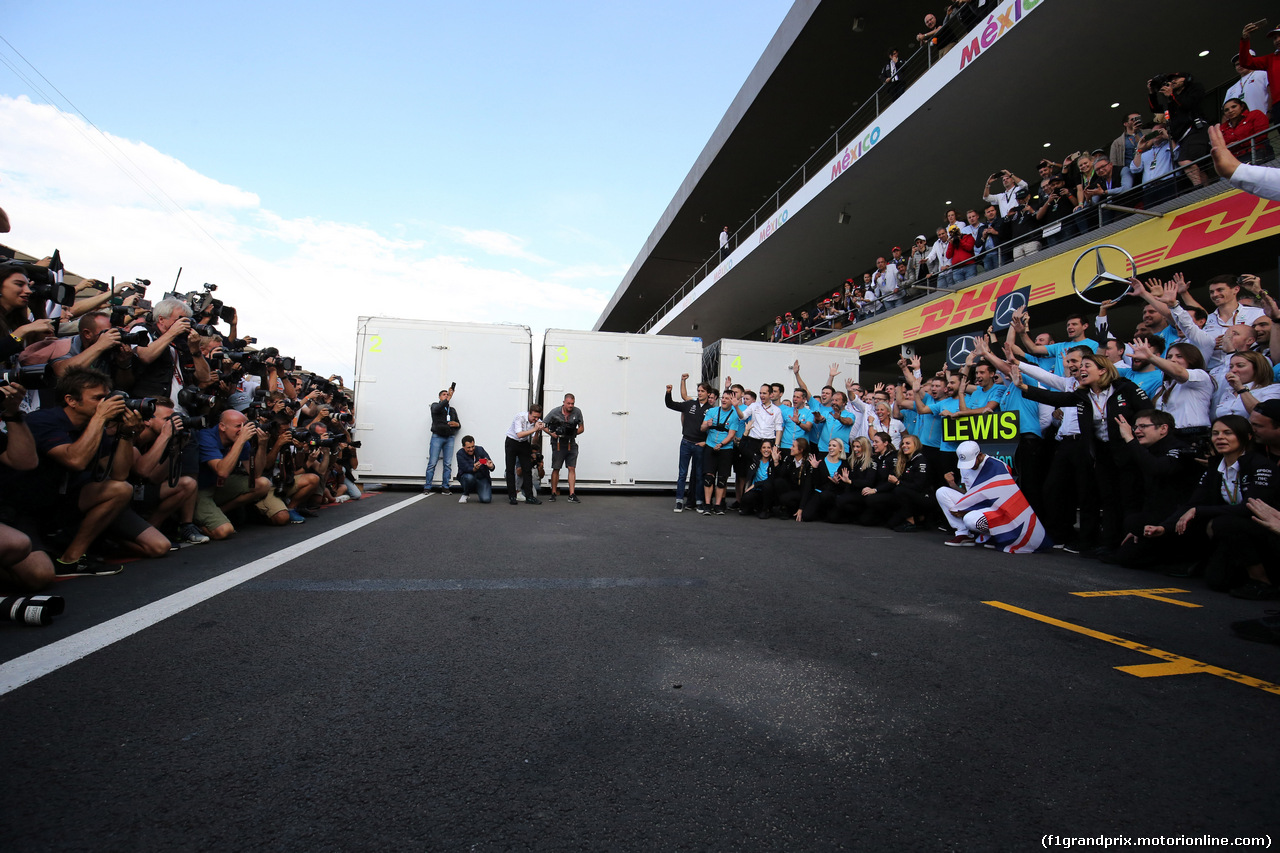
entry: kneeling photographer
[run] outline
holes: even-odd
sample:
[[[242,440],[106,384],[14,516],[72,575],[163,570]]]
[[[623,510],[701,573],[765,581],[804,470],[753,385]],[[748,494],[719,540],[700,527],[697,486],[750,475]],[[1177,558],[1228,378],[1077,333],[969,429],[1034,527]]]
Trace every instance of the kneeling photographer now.
[[[143,516],[153,528],[160,529],[173,516],[177,522],[176,541],[188,544],[200,544],[210,541],[193,523],[198,490],[196,479],[183,473],[184,450],[190,442],[191,434],[187,431],[184,417],[176,413],[173,401],[166,398],[156,398],[152,415],[143,425],[135,444],[135,457],[131,479],[135,486],[134,512]]]
[[[240,412],[229,410],[223,412],[216,425],[197,432],[200,467],[198,482],[199,489],[194,521],[205,534],[216,540],[226,539],[237,531],[228,514],[266,498],[272,488],[271,480],[257,473],[264,470],[271,450],[263,432]]]
[[[32,547],[31,537],[8,522],[15,520],[21,485],[22,472],[34,470],[39,462],[34,439],[20,409],[27,390],[19,383],[0,382],[0,417],[5,427],[0,433],[0,586],[6,591],[32,592],[40,590],[53,581],[55,574],[49,555]]]

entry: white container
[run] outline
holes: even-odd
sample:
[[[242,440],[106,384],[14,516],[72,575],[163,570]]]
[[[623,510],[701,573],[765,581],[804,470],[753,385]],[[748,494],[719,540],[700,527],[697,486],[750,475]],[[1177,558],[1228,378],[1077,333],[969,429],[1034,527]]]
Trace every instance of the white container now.
[[[359,317],[354,388],[356,420],[354,438],[362,442],[357,472],[365,482],[398,485],[424,485],[429,452],[431,419],[430,407],[453,381],[458,384],[451,405],[458,411],[461,427],[454,441],[454,452],[461,448],[461,436],[470,435],[492,455],[497,465],[495,483],[502,482],[505,434],[513,417],[530,404],[532,346],[528,326],[461,323],[378,317]],[[449,460],[456,481],[456,459]]]
[[[681,431],[679,413],[664,406],[665,385],[673,385],[673,398],[679,402],[680,376],[689,373],[688,388],[692,396],[701,375],[702,347],[700,339],[636,334],[561,330],[548,330],[543,344],[537,395],[544,407],[544,415],[561,406],[565,393],[575,394],[575,405],[582,409],[585,429],[579,440],[579,457],[576,469],[577,484],[587,486],[633,488],[674,488]],[[552,456],[550,437],[543,437],[543,447],[549,476]],[[565,473],[561,473],[561,493],[567,492]]]
[[[860,381],[860,356],[856,350],[728,339],[723,339],[708,346],[703,372],[705,378],[718,389],[723,389],[726,377],[757,393],[761,385],[779,382],[787,386],[783,399],[789,401],[797,385],[791,367],[798,360],[800,364],[800,374],[813,396],[819,395],[823,386],[827,384],[831,364],[838,363],[840,372],[834,382],[835,389],[843,392],[845,379]]]

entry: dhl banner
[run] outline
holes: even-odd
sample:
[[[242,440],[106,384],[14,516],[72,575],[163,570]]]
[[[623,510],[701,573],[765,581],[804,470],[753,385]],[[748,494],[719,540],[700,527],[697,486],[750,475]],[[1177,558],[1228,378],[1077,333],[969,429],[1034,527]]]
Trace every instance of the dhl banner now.
[[[1135,258],[1139,277],[1157,269],[1267,237],[1280,234],[1280,202],[1265,200],[1244,192],[1233,190],[1159,218],[1147,219],[1131,227],[1027,268],[919,303],[900,313],[821,342],[819,346],[857,349],[862,355],[887,349],[993,317],[998,298],[1029,284],[1031,306],[1072,294],[1071,269],[1083,250],[1109,243],[1122,246]]]

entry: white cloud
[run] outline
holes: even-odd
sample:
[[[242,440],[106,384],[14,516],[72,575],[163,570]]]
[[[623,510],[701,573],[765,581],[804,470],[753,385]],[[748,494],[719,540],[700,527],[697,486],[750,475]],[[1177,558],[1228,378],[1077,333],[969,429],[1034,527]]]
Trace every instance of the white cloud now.
[[[621,272],[587,263],[557,265],[529,251],[525,239],[504,232],[437,226],[436,240],[403,239],[362,225],[311,218],[289,219],[261,206],[258,195],[202,174],[143,143],[111,136],[114,148],[80,119],[25,99],[0,96],[0,162],[3,166],[0,200],[14,226],[3,242],[39,257],[59,248],[69,269],[89,277],[151,278],[155,297],[172,283],[179,267],[183,268],[180,290],[196,289],[205,281],[219,284],[218,296],[239,309],[242,331],[295,356],[308,368],[350,377],[357,316],[372,315],[480,322],[514,322],[534,328],[591,328]],[[532,264],[535,270],[489,268],[457,253],[445,254],[430,249],[437,242],[460,244]],[[188,214],[166,210],[154,197],[160,194],[140,177],[134,182],[112,163],[152,177]]]
[[[478,248],[490,255],[513,257],[541,263],[550,263],[546,260],[526,250],[527,241],[515,235],[495,230],[469,229],[453,226],[446,226],[444,230],[455,237],[461,243]]]

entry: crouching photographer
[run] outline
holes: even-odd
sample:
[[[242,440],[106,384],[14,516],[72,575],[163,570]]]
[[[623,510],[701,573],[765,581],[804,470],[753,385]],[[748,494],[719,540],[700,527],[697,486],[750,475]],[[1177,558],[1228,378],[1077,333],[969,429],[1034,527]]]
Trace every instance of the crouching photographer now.
[[[0,419],[5,427],[0,433],[0,586],[7,591],[38,591],[53,581],[55,574],[52,562],[45,552],[33,548],[30,536],[8,523],[17,514],[9,502],[18,499],[22,472],[35,469],[39,461],[33,436],[24,420],[20,406],[27,390],[20,384],[7,383],[0,386]]]
[[[114,574],[122,567],[110,566],[88,553],[95,540],[110,528],[132,500],[133,489],[127,481],[134,459],[133,444],[145,419],[139,410],[143,401],[129,400],[124,394],[112,395],[108,377],[92,369],[72,368],[57,383],[63,407],[42,409],[27,418],[40,458],[38,467],[26,476],[22,511],[30,514],[38,532],[64,544],[54,566],[57,575]],[[145,530],[116,530],[115,536],[145,547],[138,539]],[[33,535],[33,546],[41,545]]]
[[[170,297],[156,304],[152,312],[154,323],[146,327],[151,343],[134,346],[134,353],[138,361],[134,368],[134,383],[130,391],[137,397],[165,397],[176,400],[183,386],[194,384],[202,388],[209,386],[215,379],[201,349],[200,335],[191,322],[190,309],[183,301]]]
[[[293,430],[276,420],[257,423],[262,434],[261,443],[270,448],[263,462],[263,472],[270,475],[272,490],[255,504],[269,524],[279,525],[304,523],[307,516],[314,517],[314,513],[304,508],[321,486],[323,476],[308,467],[316,436],[309,431]]]
[[[193,523],[198,490],[196,478],[183,474],[184,449],[190,444],[191,435],[182,416],[176,413],[173,401],[166,398],[158,398],[135,443],[135,457],[131,477],[135,487],[135,498],[132,511],[145,518],[150,526],[158,530],[171,518],[177,518],[177,542],[189,544],[200,544],[210,541]]]
[[[462,446],[456,455],[462,494],[458,503],[467,503],[469,495],[475,494],[481,504],[491,503],[492,495],[491,473],[496,469],[496,465],[484,448],[477,445],[473,436],[467,435],[462,438]]]
[[[226,539],[237,531],[227,514],[265,499],[272,489],[271,480],[256,473],[264,470],[272,448],[264,438],[264,433],[240,412],[229,410],[223,412],[216,425],[197,432],[200,467],[198,482],[199,489],[194,521],[205,534],[216,540]]]

